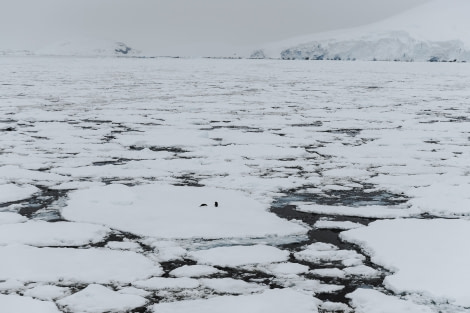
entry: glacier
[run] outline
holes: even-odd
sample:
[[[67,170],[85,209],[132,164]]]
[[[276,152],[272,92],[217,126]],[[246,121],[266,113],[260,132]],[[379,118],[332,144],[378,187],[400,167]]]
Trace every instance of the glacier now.
[[[443,62],[470,62],[470,38],[467,31],[470,26],[465,12],[469,12],[470,5],[469,1],[457,0],[446,1],[440,0],[434,0],[382,21],[358,27],[308,35],[265,45],[264,47],[255,49],[251,54],[250,58],[277,58],[291,60],[351,60],[374,61],[401,61],[410,62],[414,61]]]

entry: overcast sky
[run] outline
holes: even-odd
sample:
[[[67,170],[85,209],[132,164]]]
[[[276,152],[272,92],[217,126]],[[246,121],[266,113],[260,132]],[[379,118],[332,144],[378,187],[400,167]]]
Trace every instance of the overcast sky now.
[[[0,48],[35,49],[60,41],[78,38],[110,39],[125,42],[136,48],[154,51],[161,54],[187,54],[196,53],[206,46],[249,46],[322,31],[357,26],[380,20],[412,7],[429,1],[427,0],[0,0]]]

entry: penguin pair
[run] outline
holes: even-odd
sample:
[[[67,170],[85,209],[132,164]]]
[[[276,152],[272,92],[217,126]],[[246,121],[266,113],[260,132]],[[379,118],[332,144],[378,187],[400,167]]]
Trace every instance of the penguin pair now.
[[[217,200],[214,204],[215,207],[218,207],[218,203]],[[208,205],[204,203],[199,206],[202,207],[207,206]]]

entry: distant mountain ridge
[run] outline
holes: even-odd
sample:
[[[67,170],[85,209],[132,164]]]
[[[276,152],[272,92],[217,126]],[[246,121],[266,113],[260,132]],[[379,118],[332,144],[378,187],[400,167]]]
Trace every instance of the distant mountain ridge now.
[[[350,29],[321,33],[271,44],[252,53],[251,58],[266,58],[264,57],[287,59],[332,60],[427,61],[465,62],[470,61],[470,22],[468,15],[470,11],[470,0],[435,0],[383,21],[365,26]]]
[[[101,40],[89,39],[84,40],[66,41],[57,43],[36,51],[33,54],[40,55],[63,56],[135,56],[140,55],[141,52],[132,48],[123,42]]]

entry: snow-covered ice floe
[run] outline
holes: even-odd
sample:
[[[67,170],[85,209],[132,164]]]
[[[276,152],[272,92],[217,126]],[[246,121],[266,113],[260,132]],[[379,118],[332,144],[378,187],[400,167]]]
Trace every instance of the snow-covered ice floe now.
[[[29,221],[24,223],[20,223],[0,225],[0,245],[19,244],[23,244],[35,246],[80,246],[101,241],[111,230],[105,226],[81,223],[60,222],[52,223],[41,221]]]
[[[96,313],[128,311],[146,304],[147,300],[142,297],[137,295],[123,294],[112,290],[101,285],[91,284],[84,289],[74,294],[64,298],[58,301],[58,304],[73,312]]]
[[[206,250],[202,250],[191,252],[188,256],[199,263],[211,265],[216,265],[226,267],[232,267],[250,264],[262,264],[287,261],[289,257],[289,252],[274,247],[263,245],[255,245],[253,246],[241,246],[219,247]]]
[[[431,313],[435,311],[423,305],[416,304],[410,301],[403,300],[392,296],[388,296],[378,291],[370,289],[358,289],[346,296],[352,300],[352,305],[357,313],[394,313],[398,312],[405,313]]]
[[[44,301],[33,299],[33,298],[16,295],[4,295],[0,294],[0,307],[3,312],[28,313],[32,312],[39,313],[59,313],[61,312],[53,302]]]
[[[470,307],[470,298],[468,292],[470,288],[470,271],[467,266],[470,262],[470,247],[466,239],[470,236],[470,220],[460,220],[438,219],[431,220],[411,219],[398,219],[396,220],[386,220],[373,222],[367,227],[342,232],[341,237],[345,240],[361,245],[366,252],[371,255],[372,261],[392,270],[393,274],[385,278],[385,285],[396,293],[406,292],[411,293],[420,293],[438,299],[447,299],[458,306]]]
[[[204,300],[196,300],[157,304],[153,306],[153,312],[158,313],[172,313],[195,312],[214,313],[225,312],[229,313],[234,312],[239,312],[254,313],[259,312],[282,313],[289,312],[295,308],[295,313],[314,313],[319,311],[317,309],[319,301],[310,295],[288,289],[275,289],[273,290],[267,290],[260,294],[240,296],[226,296],[216,297]]]
[[[209,239],[243,237],[266,237],[273,236],[277,237],[302,235],[307,232],[307,228],[301,225],[284,220],[267,211],[267,206],[246,196],[242,192],[212,188],[180,187],[161,185],[146,185],[130,187],[123,185],[116,184],[103,187],[98,187],[76,191],[70,194],[70,198],[62,213],[64,218],[74,221],[104,224],[113,228],[144,236],[150,236],[162,238],[202,238]]]
[[[78,282],[87,283],[106,283],[117,282],[128,283],[162,273],[161,267],[142,255],[133,252],[96,249],[49,248],[39,248],[21,245],[8,245],[0,248],[0,254],[4,257],[0,258],[0,280],[15,279],[26,282],[57,282],[62,281],[66,283]]]
[[[37,187],[31,185],[27,185],[19,186],[15,184],[5,184],[0,186],[0,203],[12,202],[25,199],[40,191]]]

